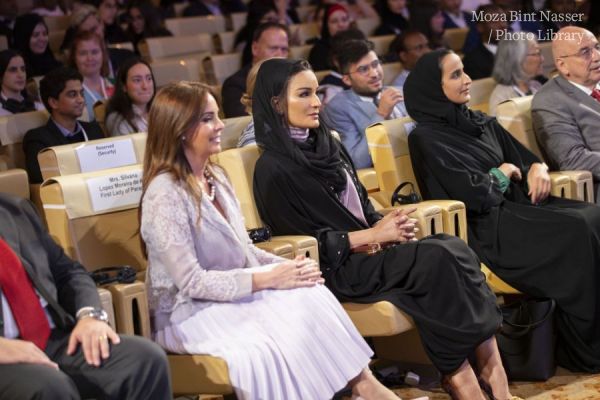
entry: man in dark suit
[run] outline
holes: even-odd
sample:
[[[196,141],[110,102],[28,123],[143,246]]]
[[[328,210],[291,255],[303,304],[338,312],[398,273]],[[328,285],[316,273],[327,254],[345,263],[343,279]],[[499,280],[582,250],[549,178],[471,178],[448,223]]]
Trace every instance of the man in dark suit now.
[[[242,116],[247,115],[245,108],[240,101],[241,97],[246,91],[246,80],[251,67],[258,62],[268,58],[279,57],[287,58],[289,50],[289,35],[286,26],[275,22],[268,22],[258,26],[255,30],[252,45],[252,52],[253,58],[252,63],[245,66],[225,80],[222,87],[222,94],[223,110],[226,118]]]
[[[106,322],[106,314],[102,309],[96,286],[81,264],[68,258],[47,233],[32,204],[27,200],[0,193],[0,308],[0,399],[62,399],[97,398],[139,400],[172,398],[166,356],[158,346],[143,338],[117,335]]]
[[[494,66],[495,54],[497,50],[498,37],[502,35],[501,32],[505,32],[508,28],[507,22],[495,16],[503,14],[503,10],[497,6],[493,5],[483,5],[478,8],[476,13],[484,15],[482,20],[477,21],[476,28],[479,38],[479,43],[474,46],[471,50],[465,52],[465,56],[463,60],[464,70],[473,80],[490,77]],[[489,16],[490,21],[485,16]]]
[[[26,166],[30,183],[42,183],[42,177],[37,157],[38,152],[48,147],[104,138],[104,135],[99,125],[94,121],[89,123],[77,120],[82,115],[85,105],[82,83],[83,78],[80,73],[73,69],[65,67],[61,67],[48,73],[40,82],[40,93],[43,103],[50,114],[50,118],[45,126],[28,131],[23,140],[23,148],[26,160]]]

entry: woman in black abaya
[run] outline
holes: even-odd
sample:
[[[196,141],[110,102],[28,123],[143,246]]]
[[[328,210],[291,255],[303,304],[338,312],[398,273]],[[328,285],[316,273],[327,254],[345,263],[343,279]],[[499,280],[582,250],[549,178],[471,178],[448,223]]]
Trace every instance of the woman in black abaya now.
[[[263,151],[256,164],[254,176],[254,195],[261,217],[276,234],[302,234],[315,236],[319,243],[321,266],[327,285],[340,300],[366,303],[387,300],[412,316],[431,360],[444,376],[458,399],[484,399],[475,373],[466,358],[474,352],[479,376],[491,385],[498,399],[511,398],[494,336],[501,322],[494,295],[487,286],[474,253],[459,239],[445,235],[432,236],[418,241],[414,240],[414,221],[401,212],[393,212],[383,217],[374,210],[368,199],[366,191],[356,178],[356,173],[348,154],[318,117],[320,103],[316,93],[318,82],[307,62],[272,58],[261,65],[253,94],[253,114],[257,142]],[[352,252],[353,248],[368,243],[389,241],[401,242],[374,255]]]
[[[599,269],[600,265],[600,208],[591,204],[549,196],[550,184],[547,167],[497,123],[496,119],[467,108],[471,79],[464,73],[460,57],[447,50],[438,50],[421,58],[403,86],[408,113],[418,122],[417,127],[409,136],[409,147],[415,175],[425,198],[462,200],[467,208],[470,245],[491,270],[523,293],[556,299],[558,340],[557,357],[559,364],[572,370],[595,372],[600,371]]]

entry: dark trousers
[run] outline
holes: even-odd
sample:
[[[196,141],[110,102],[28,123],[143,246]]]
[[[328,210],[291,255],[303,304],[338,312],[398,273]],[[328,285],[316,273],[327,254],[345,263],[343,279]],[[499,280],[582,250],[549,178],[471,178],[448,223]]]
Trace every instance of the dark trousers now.
[[[87,365],[80,345],[73,357],[66,354],[69,334],[54,329],[46,349],[47,356],[60,366],[58,371],[50,367],[32,364],[0,364],[0,400],[27,399],[66,399],[94,398],[96,399],[159,400],[172,398],[168,364],[164,351],[157,345],[141,337],[121,335],[121,344],[111,346],[110,356],[99,368]]]

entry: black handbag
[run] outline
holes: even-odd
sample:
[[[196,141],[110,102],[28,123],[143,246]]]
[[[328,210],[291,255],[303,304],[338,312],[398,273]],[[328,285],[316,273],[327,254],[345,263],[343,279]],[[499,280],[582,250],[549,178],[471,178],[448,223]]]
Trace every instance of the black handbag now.
[[[95,271],[89,272],[89,274],[95,282],[97,286],[101,286],[113,283],[131,283],[135,282],[137,276],[137,272],[133,267],[125,265],[126,266],[116,266],[101,268]]]
[[[510,380],[525,381],[545,381],[554,375],[556,367],[554,355],[555,351],[554,318],[554,312],[556,305],[555,300],[546,298],[531,298],[502,306],[503,322],[500,332],[496,336],[504,367]]]
[[[403,182],[395,189],[390,200],[393,207],[397,203],[401,205],[404,204],[413,204],[421,202],[422,200],[418,193],[416,192],[412,183],[410,182]],[[402,189],[409,186],[410,188],[410,192],[406,195],[401,194]]]

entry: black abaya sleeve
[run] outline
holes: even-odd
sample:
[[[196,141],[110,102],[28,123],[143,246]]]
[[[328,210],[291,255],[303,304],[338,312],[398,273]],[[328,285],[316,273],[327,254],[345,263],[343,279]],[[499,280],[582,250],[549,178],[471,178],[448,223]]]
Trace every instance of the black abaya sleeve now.
[[[517,140],[495,120],[490,122],[489,128],[494,130],[502,147],[505,162],[514,164],[516,166],[521,170],[524,180],[532,164],[541,162],[539,158]]]
[[[436,135],[436,132],[418,125],[408,138],[409,148],[414,172],[422,194],[427,199],[450,199],[463,201],[470,213],[481,214],[486,213],[493,207],[502,203],[504,199],[503,194],[488,170],[483,171],[476,167],[475,163],[468,152],[458,147],[454,143],[450,143],[443,140],[445,135]]]

